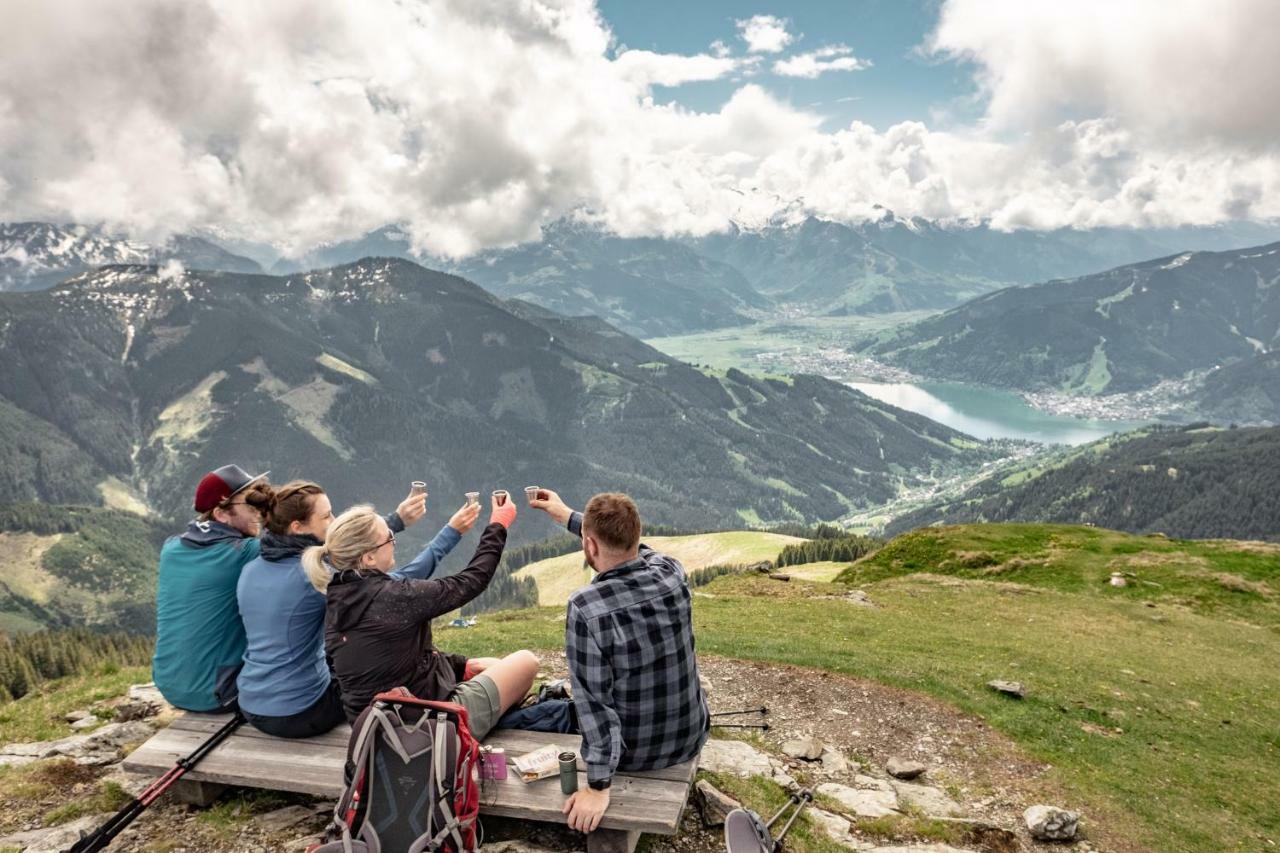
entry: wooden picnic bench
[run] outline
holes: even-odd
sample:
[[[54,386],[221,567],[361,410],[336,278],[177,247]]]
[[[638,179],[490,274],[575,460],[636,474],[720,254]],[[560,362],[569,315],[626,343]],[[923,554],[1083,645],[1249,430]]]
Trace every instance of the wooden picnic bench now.
[[[284,739],[264,734],[246,723],[183,777],[174,792],[182,801],[205,805],[212,802],[226,785],[296,792],[337,799],[343,791],[343,772],[350,729],[346,724],[322,736],[304,739]],[[676,834],[696,771],[696,760],[662,770],[619,774],[612,780],[610,805],[597,830],[587,836],[588,853],[632,853],[641,833]],[[565,824],[564,799],[557,777],[524,784],[511,769],[506,780],[485,780],[482,790],[481,815]],[[123,763],[125,771],[158,776],[202,743],[230,719],[230,715],[183,713],[132,753]],[[501,729],[490,733],[483,743],[505,749],[509,761],[548,743],[581,754],[580,736]],[[586,787],[585,768],[579,758],[579,787]]]

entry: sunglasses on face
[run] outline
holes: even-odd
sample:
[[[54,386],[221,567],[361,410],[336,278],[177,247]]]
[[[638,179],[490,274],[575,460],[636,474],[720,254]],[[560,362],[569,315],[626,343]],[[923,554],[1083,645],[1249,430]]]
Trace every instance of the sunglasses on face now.
[[[373,548],[369,549],[366,553],[370,553],[379,549],[389,544],[394,545],[396,537],[393,531],[387,540],[383,541]]]

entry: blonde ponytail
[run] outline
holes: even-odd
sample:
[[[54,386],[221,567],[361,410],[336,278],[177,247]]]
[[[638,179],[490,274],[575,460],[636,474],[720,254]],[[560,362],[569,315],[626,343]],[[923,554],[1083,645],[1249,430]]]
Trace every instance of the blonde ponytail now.
[[[326,594],[332,573],[326,562],[327,548],[323,546],[310,546],[304,550],[301,557],[301,563],[307,577],[315,589],[322,594]]]
[[[359,561],[362,556],[378,547],[380,532],[378,524],[380,518],[370,506],[356,506],[345,511],[336,518],[329,527],[324,545],[308,547],[302,554],[302,565],[309,581],[320,593],[325,594],[334,572],[359,568]]]

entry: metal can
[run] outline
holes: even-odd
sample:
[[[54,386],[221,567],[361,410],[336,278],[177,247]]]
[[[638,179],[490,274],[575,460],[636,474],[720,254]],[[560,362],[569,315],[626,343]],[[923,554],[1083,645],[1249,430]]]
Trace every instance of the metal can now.
[[[566,795],[572,794],[578,790],[577,757],[575,753],[571,751],[559,753],[559,775],[561,791]]]

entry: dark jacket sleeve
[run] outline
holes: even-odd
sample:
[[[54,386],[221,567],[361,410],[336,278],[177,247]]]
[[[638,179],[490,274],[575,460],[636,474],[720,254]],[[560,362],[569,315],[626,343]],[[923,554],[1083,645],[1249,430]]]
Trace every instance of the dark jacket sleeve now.
[[[396,604],[401,609],[406,619],[416,623],[428,620],[460,608],[483,592],[492,579],[502,555],[507,537],[507,529],[500,524],[491,522],[484,530],[475,552],[465,568],[451,576],[424,580],[408,579],[393,581]]]

